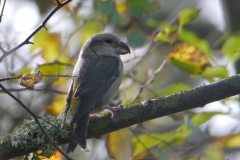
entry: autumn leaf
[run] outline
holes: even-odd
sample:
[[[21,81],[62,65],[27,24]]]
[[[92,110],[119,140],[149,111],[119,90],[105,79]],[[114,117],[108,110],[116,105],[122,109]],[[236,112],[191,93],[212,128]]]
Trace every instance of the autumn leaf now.
[[[208,65],[209,67],[210,65],[206,55],[202,53],[199,49],[194,46],[186,44],[178,44],[173,50],[170,56],[171,60],[175,66],[179,68],[181,70],[189,74],[193,74],[197,75],[202,73]]]
[[[167,42],[171,44],[176,41],[178,37],[178,33],[177,29],[178,29],[177,25],[171,25],[173,26],[168,26],[164,28],[164,30],[159,32],[159,33],[155,35],[154,40],[154,42],[159,41]]]
[[[45,62],[52,62],[56,56],[59,51],[60,51],[61,45],[60,38],[60,34],[56,33],[50,33],[43,29],[41,29],[34,37],[34,43],[31,47],[31,51],[33,51],[38,48],[41,48],[42,53],[42,57],[47,61]],[[62,59],[59,59],[60,61],[65,62],[67,58],[65,57],[64,59],[62,56]]]
[[[40,71],[39,69],[39,71],[34,73],[35,74],[24,74],[20,80],[20,85],[24,86],[29,89],[34,89],[34,86],[42,80],[43,75]]]
[[[59,116],[64,109],[65,108],[66,100],[66,95],[60,95],[56,97],[55,97],[52,104],[47,106],[47,112],[51,113],[52,115]]]
[[[132,136],[131,131],[127,128],[119,130],[118,131],[112,132],[107,135],[107,139],[106,144],[109,156],[113,159],[121,160],[124,159],[130,159],[128,158],[132,156],[132,146],[131,142]]]

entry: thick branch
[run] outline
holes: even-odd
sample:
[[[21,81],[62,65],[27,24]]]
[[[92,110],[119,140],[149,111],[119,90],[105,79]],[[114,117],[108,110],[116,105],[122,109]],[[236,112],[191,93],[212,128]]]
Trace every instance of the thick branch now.
[[[236,95],[240,93],[240,74],[221,81],[207,85],[204,85],[193,89],[168,96],[150,100],[144,101],[141,103],[118,111],[115,117],[115,121],[112,121],[110,113],[104,116],[94,118],[90,123],[88,129],[88,138],[99,138],[103,135],[129,126],[149,120],[156,118],[161,117],[175,113],[199,107],[202,107],[208,103],[216,101]],[[12,158],[38,149],[39,145],[29,151],[25,151],[25,148],[19,149],[13,148],[9,140],[0,143],[0,157],[8,158]],[[69,142],[65,139],[61,139],[57,139],[60,145]]]

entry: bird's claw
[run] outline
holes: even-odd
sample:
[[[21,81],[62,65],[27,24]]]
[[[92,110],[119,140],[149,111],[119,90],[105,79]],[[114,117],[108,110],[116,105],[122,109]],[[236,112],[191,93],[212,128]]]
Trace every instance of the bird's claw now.
[[[114,121],[115,119],[114,120],[116,112],[124,108],[124,105],[120,105],[117,107],[112,107],[106,106],[103,108],[110,110],[112,113],[111,117]]]

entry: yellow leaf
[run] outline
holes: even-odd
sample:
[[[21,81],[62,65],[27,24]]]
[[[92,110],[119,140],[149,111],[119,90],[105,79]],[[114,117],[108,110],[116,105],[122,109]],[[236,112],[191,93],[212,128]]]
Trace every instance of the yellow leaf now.
[[[115,3],[116,9],[119,14],[124,14],[125,13],[127,9],[127,5],[126,5],[125,1],[119,0],[121,1],[115,1]]]
[[[178,36],[177,25],[174,25],[170,26],[166,26],[168,27],[164,28],[164,31],[162,31],[157,34],[156,35],[154,38],[154,42],[159,41],[167,42],[171,44],[177,40]]]
[[[60,115],[63,110],[64,110],[66,102],[66,95],[60,95],[56,97],[55,96],[53,103],[50,105],[48,105],[46,110],[48,111],[46,112],[49,112],[53,115],[57,116]]]
[[[232,136],[231,139],[228,140],[226,144],[228,146],[226,147],[233,148],[239,148],[240,146],[240,134],[236,134]]]
[[[101,32],[101,28],[99,23],[97,21],[93,20],[93,21],[86,22],[82,27],[83,28],[79,31],[80,41],[81,39],[81,44],[84,44],[87,39],[91,36],[93,35]]]
[[[58,151],[56,151],[54,155],[53,154],[50,158],[46,158],[41,156],[38,158],[41,158],[45,160],[62,160],[62,154]],[[41,153],[41,152],[42,151],[38,152]]]
[[[132,144],[131,142],[132,136],[131,131],[127,128],[125,128],[111,133],[107,135],[107,139],[106,144],[109,156],[113,159],[116,160],[124,160],[128,159],[132,156],[133,152]]]
[[[61,47],[60,36],[58,33],[50,33],[43,29],[41,29],[34,37],[34,43],[31,47],[31,50],[29,51],[33,51],[38,48],[41,48],[42,56],[47,62],[52,62],[59,51]]]
[[[43,74],[39,71],[37,72],[36,72],[33,74],[23,74],[25,75],[21,77],[20,81],[20,85],[24,86],[29,89],[34,89],[34,86],[42,80]]]
[[[200,74],[204,71],[207,66],[210,66],[210,64],[208,60],[206,55],[202,53],[199,49],[194,46],[186,44],[178,44],[173,50],[170,57],[171,57],[171,60],[174,64],[176,66],[181,70],[187,73],[192,74]]]
[[[239,148],[240,146],[240,134],[232,134],[234,135],[230,135],[223,137],[217,137],[215,140],[215,145],[220,146],[225,146],[229,148]]]

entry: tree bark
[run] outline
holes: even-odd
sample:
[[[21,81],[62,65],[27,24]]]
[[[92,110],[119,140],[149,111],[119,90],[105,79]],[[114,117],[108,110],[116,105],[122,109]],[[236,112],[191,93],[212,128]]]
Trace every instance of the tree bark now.
[[[240,93],[240,75],[237,75],[208,85],[204,85],[196,88],[178,93],[172,95],[144,101],[143,102],[121,110],[116,113],[115,120],[113,121],[110,114],[104,115],[105,116],[96,117],[90,121],[87,138],[99,138],[103,135],[129,126],[156,118],[162,117],[168,115],[187,110],[199,107],[203,107],[207,104],[216,101],[236,95]],[[26,150],[23,146],[19,146],[16,148],[12,146],[11,139],[7,139],[0,143],[0,160],[7,159],[19,156],[38,150],[40,146],[37,144],[33,145],[36,147]],[[59,137],[54,139],[60,144],[68,143],[70,141],[66,138],[64,139]],[[67,123],[67,129],[71,134],[71,129]]]

